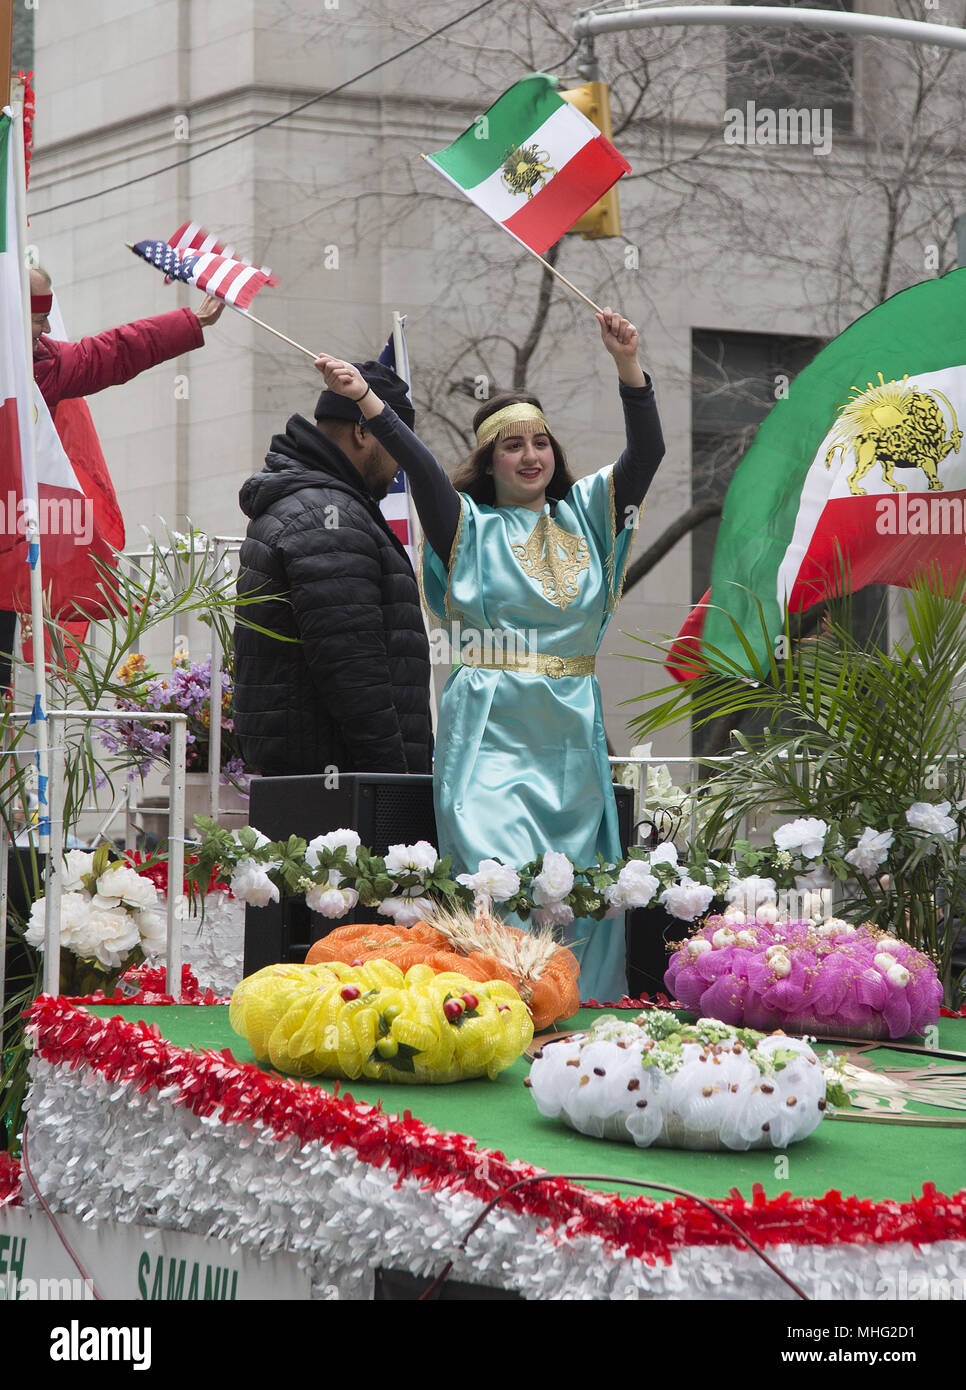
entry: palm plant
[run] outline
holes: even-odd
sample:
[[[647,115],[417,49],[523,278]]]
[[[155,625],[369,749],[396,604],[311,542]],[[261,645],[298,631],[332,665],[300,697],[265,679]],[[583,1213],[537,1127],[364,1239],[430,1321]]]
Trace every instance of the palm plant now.
[[[756,657],[752,641],[733,624],[748,661],[744,670],[717,648],[702,648],[703,674],[689,682],[660,690],[651,709],[631,722],[635,735],[642,738],[688,715],[697,723],[750,710],[765,718],[765,732],[751,737],[734,732],[735,757],[705,784],[706,840],[720,851],[732,843],[743,815],[808,816],[821,818],[847,839],[869,827],[892,835],[891,847],[875,873],[861,874],[833,852],[825,861],[844,886],[843,913],[884,927],[934,957],[951,999],[950,969],[966,882],[966,758],[961,747],[966,719],[966,578],[949,585],[936,572],[922,577],[903,597],[908,634],[887,652],[853,637],[847,600],[833,605],[820,634],[799,644],[779,643],[789,654],[776,658],[769,636],[767,665]]]

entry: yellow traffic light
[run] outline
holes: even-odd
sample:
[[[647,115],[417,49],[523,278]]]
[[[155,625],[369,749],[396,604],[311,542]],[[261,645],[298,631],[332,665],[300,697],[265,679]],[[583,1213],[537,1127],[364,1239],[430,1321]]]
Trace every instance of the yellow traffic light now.
[[[559,91],[559,95],[578,109],[600,130],[608,140],[612,140],[612,130],[608,84],[596,81],[586,83],[572,89]],[[621,236],[621,228],[616,183],[604,196],[589,208],[569,231],[581,234],[585,240]]]

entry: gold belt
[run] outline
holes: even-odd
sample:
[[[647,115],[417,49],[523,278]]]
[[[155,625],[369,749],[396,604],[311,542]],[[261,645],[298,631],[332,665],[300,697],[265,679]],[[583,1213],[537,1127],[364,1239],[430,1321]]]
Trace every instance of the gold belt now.
[[[596,661],[595,655],[568,658],[540,653],[521,656],[511,656],[495,654],[493,659],[476,659],[467,652],[460,655],[462,664],[474,668],[503,670],[513,672],[548,676],[554,679],[566,676],[586,676],[595,673]]]

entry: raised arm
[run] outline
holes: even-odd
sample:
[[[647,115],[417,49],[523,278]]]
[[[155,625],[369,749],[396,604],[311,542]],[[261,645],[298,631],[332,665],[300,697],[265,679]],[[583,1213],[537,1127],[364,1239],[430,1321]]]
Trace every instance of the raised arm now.
[[[619,388],[625,416],[626,446],[615,466],[614,475],[616,514],[621,517],[628,507],[637,508],[643,500],[665,451],[664,441],[652,385],[638,361],[639,338],[636,327],[610,308],[597,315],[604,347],[613,358],[617,367],[620,384]]]
[[[391,408],[378,397],[353,364],[322,354],[316,359],[316,368],[324,377],[328,388],[355,401],[374,437],[406,472],[413,499],[423,532],[436,553],[444,562],[448,559],[456,534],[460,513],[460,498],[450,480],[433,455]]]

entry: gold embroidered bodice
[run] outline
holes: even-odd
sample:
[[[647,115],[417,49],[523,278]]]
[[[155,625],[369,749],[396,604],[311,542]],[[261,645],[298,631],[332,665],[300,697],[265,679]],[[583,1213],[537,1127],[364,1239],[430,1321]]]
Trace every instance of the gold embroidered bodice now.
[[[564,530],[553,521],[548,512],[542,512],[526,544],[513,544],[512,551],[525,574],[539,582],[545,598],[563,610],[579,596],[581,574],[589,568],[589,552],[586,538]]]

